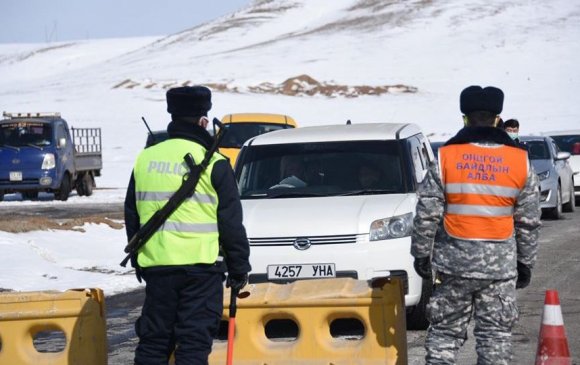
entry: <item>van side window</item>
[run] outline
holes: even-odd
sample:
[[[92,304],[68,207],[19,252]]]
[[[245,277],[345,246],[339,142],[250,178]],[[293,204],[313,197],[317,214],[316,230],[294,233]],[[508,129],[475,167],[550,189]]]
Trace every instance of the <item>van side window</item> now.
[[[408,139],[409,150],[411,158],[413,165],[415,180],[418,183],[422,182],[426,174],[428,166],[429,160],[428,155],[422,146],[422,144],[419,139],[415,136]]]
[[[422,134],[417,136],[420,142],[422,147],[421,148],[425,163],[426,162],[427,162],[425,166],[429,166],[429,164],[435,160],[435,157],[432,149],[426,138],[425,138]]]
[[[434,155],[430,146],[426,142],[422,142],[422,151],[426,161],[428,161],[428,164],[434,161]]]

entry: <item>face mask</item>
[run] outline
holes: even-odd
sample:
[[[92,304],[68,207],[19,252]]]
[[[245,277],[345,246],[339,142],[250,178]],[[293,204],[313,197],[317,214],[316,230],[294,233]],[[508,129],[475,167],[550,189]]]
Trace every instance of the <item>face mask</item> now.
[[[514,140],[518,138],[518,133],[516,132],[507,132],[508,135],[510,135],[508,136]]]

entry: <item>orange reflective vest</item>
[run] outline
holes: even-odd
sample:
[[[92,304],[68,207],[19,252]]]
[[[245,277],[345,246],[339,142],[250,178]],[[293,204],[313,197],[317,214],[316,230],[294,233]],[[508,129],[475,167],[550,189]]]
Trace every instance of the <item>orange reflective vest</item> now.
[[[445,192],[446,206],[444,217],[444,226],[447,233],[452,237],[467,240],[480,240],[503,241],[512,237],[514,229],[513,213],[516,200],[526,183],[528,171],[528,160],[526,150],[504,145],[494,146],[484,146],[473,144],[454,144],[440,148],[439,161],[441,177]]]

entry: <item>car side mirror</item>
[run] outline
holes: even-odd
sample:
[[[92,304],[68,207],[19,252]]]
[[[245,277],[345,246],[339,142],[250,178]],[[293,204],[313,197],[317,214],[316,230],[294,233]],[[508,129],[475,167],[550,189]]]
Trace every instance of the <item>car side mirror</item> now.
[[[570,158],[571,156],[572,155],[568,152],[558,152],[555,158],[555,160],[566,160]]]
[[[66,145],[66,138],[59,138],[57,144],[57,148],[64,148]]]

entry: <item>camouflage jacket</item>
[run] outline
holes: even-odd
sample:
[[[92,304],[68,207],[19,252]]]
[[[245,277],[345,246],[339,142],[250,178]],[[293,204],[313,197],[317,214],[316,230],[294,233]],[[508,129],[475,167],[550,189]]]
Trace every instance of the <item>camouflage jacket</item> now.
[[[417,189],[418,199],[412,237],[411,254],[415,257],[427,257],[431,255],[433,268],[437,271],[468,278],[487,279],[503,279],[515,277],[517,273],[516,266],[516,260],[532,268],[536,260],[537,244],[540,227],[539,179],[530,166],[528,172],[526,184],[518,196],[514,210],[514,236],[503,242],[479,240],[474,242],[450,237],[445,231],[441,222],[446,208],[444,189],[440,178],[437,164],[433,163],[429,168],[427,175]]]

